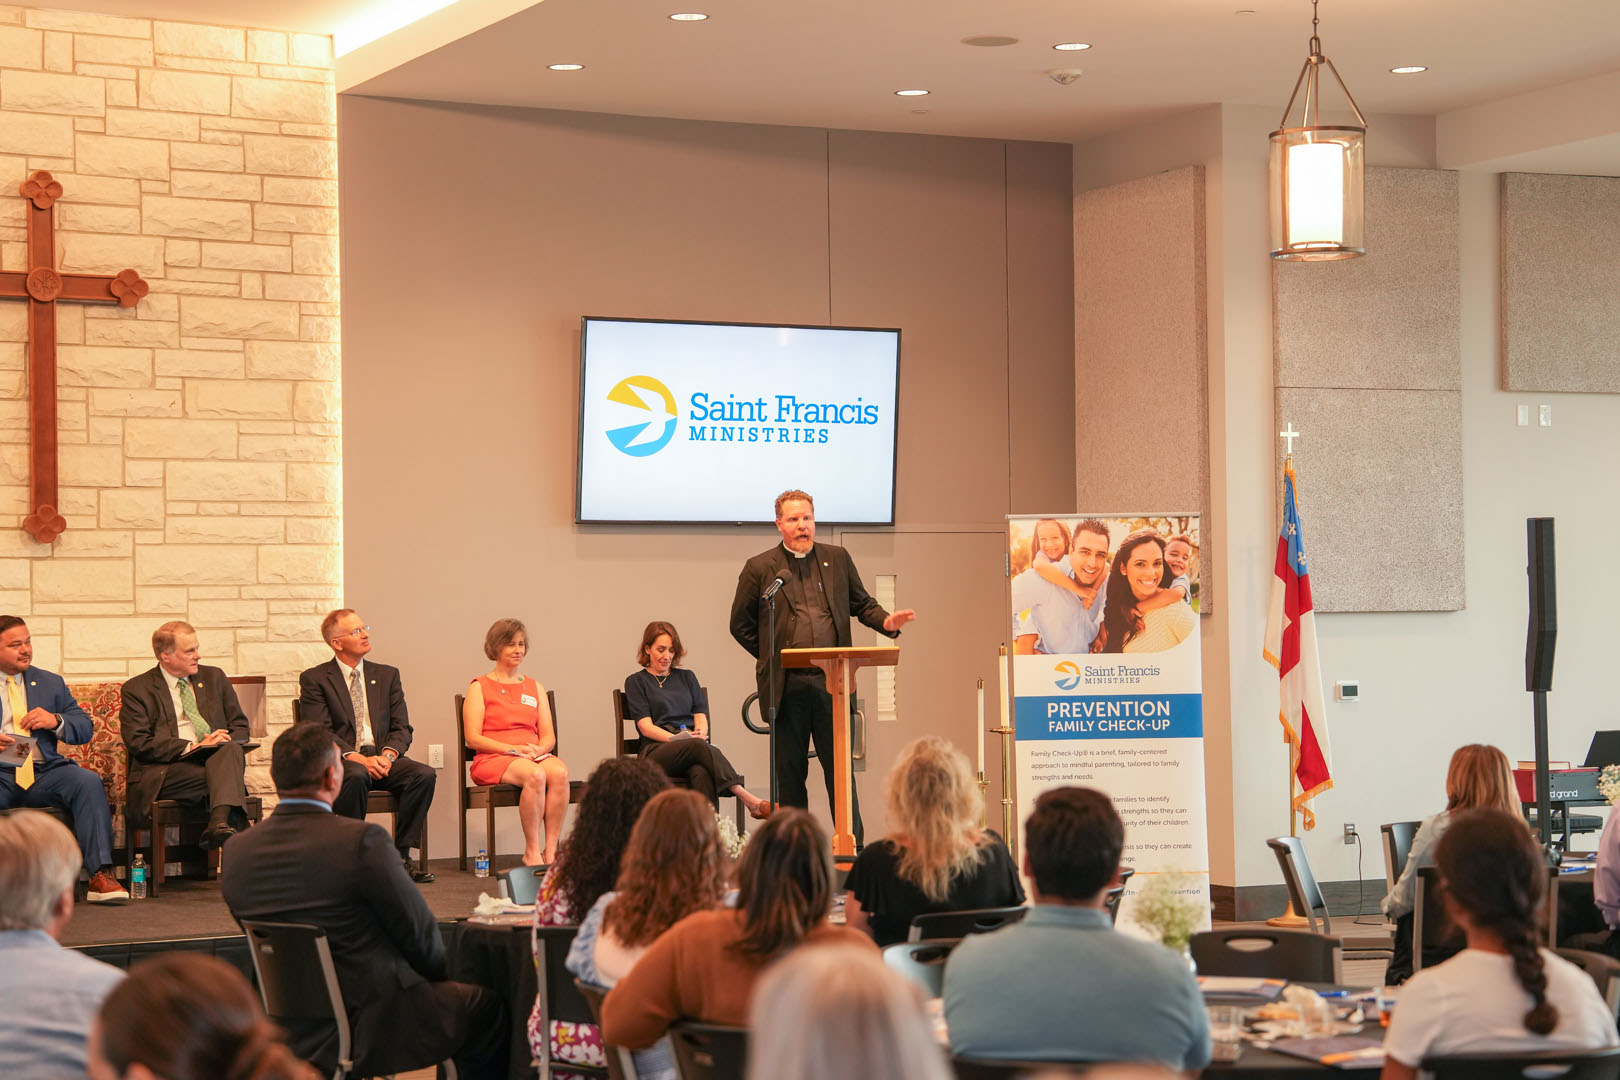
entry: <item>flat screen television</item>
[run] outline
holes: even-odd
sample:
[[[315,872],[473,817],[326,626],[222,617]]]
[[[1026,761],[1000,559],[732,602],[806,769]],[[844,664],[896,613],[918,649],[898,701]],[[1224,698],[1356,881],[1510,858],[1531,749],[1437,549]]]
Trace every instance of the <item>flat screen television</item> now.
[[[893,524],[900,330],[895,329],[712,323],[588,317],[583,319],[576,518],[579,523],[756,523],[773,521],[773,499],[784,490],[797,487],[814,495],[818,520],[830,523]]]

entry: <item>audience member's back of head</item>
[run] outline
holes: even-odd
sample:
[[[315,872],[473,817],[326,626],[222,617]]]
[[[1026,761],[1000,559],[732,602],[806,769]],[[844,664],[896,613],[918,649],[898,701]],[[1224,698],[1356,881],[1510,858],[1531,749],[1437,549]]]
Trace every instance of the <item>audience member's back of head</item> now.
[[[281,1040],[281,1032],[265,1017],[247,980],[234,968],[220,959],[193,952],[172,952],[134,964],[127,977],[106,997],[90,1042],[90,1075],[93,1080],[148,1080],[316,1080],[315,1070],[295,1057]]]
[[[672,789],[661,792],[646,804],[632,831],[622,859],[616,897],[604,913],[603,927],[626,946],[646,946],[688,913],[717,907],[723,893],[723,860],[715,812],[705,798],[692,790]]]
[[[551,870],[575,920],[581,919],[601,895],[613,888],[620,871],[621,859],[633,828],[644,807],[656,795],[670,787],[665,771],[651,761],[633,757],[616,757],[603,760],[589,776],[570,831]]]
[[[279,735],[272,746],[271,778],[278,792],[309,792],[319,788],[329,768],[337,759],[337,745],[329,728],[319,722],[302,722],[294,725]]]
[[[738,864],[738,908],[743,921],[743,938],[734,945],[739,951],[757,958],[770,958],[795,945],[830,912],[833,874],[828,838],[814,818],[803,809],[778,809],[751,837]]]
[[[974,781],[966,757],[948,741],[938,736],[924,736],[903,747],[888,777],[888,799],[890,834],[905,838],[897,869],[901,877],[917,886],[929,900],[940,902],[948,898],[953,878],[969,872],[984,856],[984,850],[976,840],[983,799]]]
[[[1053,789],[1040,795],[1026,824],[1025,851],[1028,867],[1040,901],[1062,903],[1084,902],[1095,898],[1116,876],[1123,848],[1123,825],[1109,797],[1096,789],[1070,786]]]
[[[1448,810],[1455,811],[1479,808],[1493,808],[1512,814],[1518,814],[1519,801],[1508,758],[1502,750],[1490,744],[1470,744],[1458,748],[1450,760],[1447,777]]]
[[[48,814],[37,810],[19,810],[0,817],[0,930],[50,930],[58,914],[58,902],[77,880],[82,857],[75,837],[65,826]]]
[[[849,945],[795,950],[771,967],[759,984],[753,997],[748,1072],[750,1080],[823,1080],[827,1078],[881,1077],[887,1080],[949,1080],[952,1075],[914,987],[886,967],[877,952]]]

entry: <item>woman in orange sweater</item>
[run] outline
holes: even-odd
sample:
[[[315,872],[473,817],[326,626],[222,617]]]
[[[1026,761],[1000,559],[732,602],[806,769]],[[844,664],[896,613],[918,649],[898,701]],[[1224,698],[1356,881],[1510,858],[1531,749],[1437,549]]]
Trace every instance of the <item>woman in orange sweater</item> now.
[[[797,946],[846,943],[875,951],[873,940],[859,931],[828,924],[833,877],[828,838],[815,819],[803,810],[781,810],[752,835],[738,867],[739,891],[737,908],[698,912],[683,918],[656,940],[608,995],[604,1003],[602,1031],[605,1042],[635,1049],[650,1047],[679,1018],[739,1026],[747,1025],[751,992],[764,967]]]

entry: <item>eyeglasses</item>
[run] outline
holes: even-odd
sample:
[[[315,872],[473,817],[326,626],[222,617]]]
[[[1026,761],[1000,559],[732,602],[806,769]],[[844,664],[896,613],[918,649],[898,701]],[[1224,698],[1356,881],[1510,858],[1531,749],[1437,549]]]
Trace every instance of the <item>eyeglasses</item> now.
[[[352,630],[338,634],[334,639],[352,636],[362,633],[368,633],[371,628],[369,625],[363,625]]]

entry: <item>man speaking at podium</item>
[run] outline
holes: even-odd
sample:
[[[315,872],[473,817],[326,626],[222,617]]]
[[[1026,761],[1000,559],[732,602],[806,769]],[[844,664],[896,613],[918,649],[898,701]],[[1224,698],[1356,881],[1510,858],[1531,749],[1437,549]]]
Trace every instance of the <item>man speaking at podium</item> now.
[[[730,633],[755,659],[761,715],[770,718],[772,704],[777,704],[775,750],[780,802],[787,806],[807,808],[808,742],[814,743],[831,806],[834,799],[832,699],[819,666],[785,669],[772,662],[773,653],[789,648],[850,647],[850,617],[892,638],[917,614],[909,608],[890,614],[866,591],[847,549],[836,545],[815,543],[814,498],[802,490],[789,490],[776,497],[775,522],[783,542],[749,559],[741,571],[731,612]],[[778,599],[774,642],[761,642],[761,625],[768,594]],[[852,830],[859,846],[863,835],[856,791],[851,790]]]

